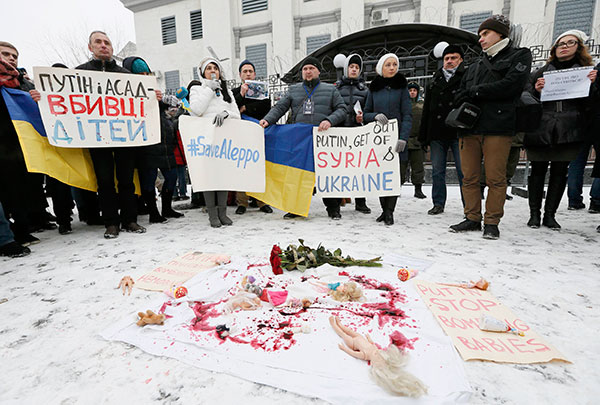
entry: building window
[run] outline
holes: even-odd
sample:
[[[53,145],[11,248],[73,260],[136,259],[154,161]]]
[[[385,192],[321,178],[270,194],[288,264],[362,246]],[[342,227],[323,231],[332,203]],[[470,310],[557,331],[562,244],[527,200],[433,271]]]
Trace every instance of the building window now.
[[[190,12],[191,39],[194,40],[203,38],[202,11],[200,10]]]
[[[193,80],[199,80],[199,74],[198,67],[193,67],[192,70],[192,74]]]
[[[257,77],[263,78],[267,77],[267,53],[266,44],[257,44],[259,45],[246,46],[246,59],[250,61],[254,64]]]
[[[175,17],[174,16],[161,19],[161,23],[162,41],[163,45],[173,44],[177,42],[176,33],[176,28]]]
[[[577,29],[582,31],[589,35],[591,34],[593,21],[593,17],[595,5],[595,0],[563,0],[556,3],[553,39],[554,40],[562,33],[568,30]]]
[[[242,0],[242,13],[245,14],[251,13],[264,10],[267,10],[268,6],[268,1],[266,0]]]
[[[179,72],[178,70],[174,70],[172,71],[167,71],[164,73],[165,79],[166,94],[175,94],[176,90],[180,88],[180,79]]]
[[[308,55],[325,45],[331,42],[331,34],[325,34],[323,35],[311,36],[306,38],[307,55]]]
[[[481,12],[469,14],[465,14],[460,16],[460,28],[472,32],[476,33],[479,27],[483,21],[492,16],[492,11],[484,11],[486,12]]]

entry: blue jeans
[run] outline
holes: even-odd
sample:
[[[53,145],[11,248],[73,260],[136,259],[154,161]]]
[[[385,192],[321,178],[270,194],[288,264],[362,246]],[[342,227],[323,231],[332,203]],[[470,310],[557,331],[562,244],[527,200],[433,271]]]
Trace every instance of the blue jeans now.
[[[9,222],[6,218],[1,202],[0,205],[0,246],[3,246],[9,243],[14,241],[14,236],[10,228]]]
[[[568,179],[567,181],[568,189],[567,193],[569,206],[574,206],[583,203],[583,182],[584,172],[591,146],[588,142],[582,148],[575,160],[570,162],[568,170]]]
[[[177,187],[174,187],[173,197],[180,196],[182,197],[187,195],[187,188],[186,169],[186,165],[177,165],[176,169],[177,177]]]
[[[157,178],[158,172],[158,168],[152,168],[148,169],[138,169],[140,181],[140,187],[142,192],[148,192],[155,193],[155,183]],[[170,169],[160,168],[162,174],[164,178],[163,190],[174,190],[177,179],[176,169],[174,168]]]
[[[432,178],[433,182],[432,195],[433,204],[438,206],[445,207],[446,197],[447,199],[446,180],[446,175],[447,153],[450,148],[454,157],[459,184],[462,186],[463,175],[461,168],[459,148],[459,144],[457,139],[450,141],[441,141],[435,140],[431,141],[430,149],[432,165]],[[461,188],[461,199],[462,197],[462,187]]]

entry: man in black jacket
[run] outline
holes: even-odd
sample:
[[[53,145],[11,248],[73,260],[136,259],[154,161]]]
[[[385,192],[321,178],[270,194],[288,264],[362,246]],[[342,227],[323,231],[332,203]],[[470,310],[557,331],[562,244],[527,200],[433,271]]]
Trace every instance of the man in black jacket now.
[[[256,76],[255,67],[253,63],[248,60],[243,60],[239,66],[239,72],[242,83],[242,85],[232,90],[237,105],[241,113],[253,118],[260,120],[270,111],[271,103],[269,98],[262,100],[246,98],[249,86],[245,82],[248,80],[255,80]],[[244,192],[236,191],[236,201],[238,205],[235,213],[241,215],[245,213],[248,207],[248,195]],[[272,208],[261,201],[257,201],[259,208],[262,212],[269,213],[273,212]]]
[[[424,147],[429,146],[432,165],[432,178],[433,182],[432,193],[433,207],[428,211],[428,215],[437,215],[444,212],[447,194],[446,185],[446,170],[448,149],[452,152],[459,182],[462,187],[463,176],[461,168],[457,129],[446,126],[445,121],[448,114],[456,105],[454,101],[456,94],[460,89],[460,84],[465,72],[463,61],[464,54],[461,48],[455,45],[448,45],[443,52],[443,66],[434,75],[426,90],[420,130],[418,139]]]
[[[137,224],[137,211],[133,178],[135,163],[135,148],[129,147],[122,147],[118,148],[89,148],[98,184],[98,192],[103,219],[106,229],[103,237],[110,239],[118,237],[120,229],[119,224],[126,232],[144,233],[147,229]],[[113,49],[111,41],[104,32],[94,31],[90,34],[88,47],[93,56],[91,60],[75,68],[77,69],[107,72],[130,73],[128,70],[119,66],[113,58]],[[118,184],[118,195],[115,186],[115,167]]]
[[[499,239],[498,225],[503,214],[507,186],[506,179],[506,165],[516,127],[516,105],[528,79],[531,68],[532,56],[528,48],[514,48],[509,39],[510,22],[504,15],[494,15],[483,22],[478,29],[479,42],[484,52],[480,59],[468,68],[461,82],[461,89],[456,102],[469,101],[478,106],[481,110],[477,121],[471,129],[461,131],[460,150],[461,164],[464,176],[462,190],[465,202],[465,221],[450,227],[450,231],[459,232],[481,230],[481,192],[479,182],[481,171],[481,161],[483,157],[486,173],[486,179],[489,190],[487,195],[483,237],[487,239]]]

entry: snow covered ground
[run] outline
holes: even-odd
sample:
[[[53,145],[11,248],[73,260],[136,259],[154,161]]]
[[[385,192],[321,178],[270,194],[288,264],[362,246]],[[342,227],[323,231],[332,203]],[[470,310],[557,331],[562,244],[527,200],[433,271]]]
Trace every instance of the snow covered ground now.
[[[146,235],[122,234],[117,240],[103,240],[103,227],[90,227],[75,221],[73,234],[61,237],[55,230],[36,234],[43,242],[32,247],[32,255],[18,259],[0,259],[0,298],[9,300],[0,304],[3,321],[0,327],[0,403],[54,404],[126,402],[132,404],[162,403],[193,404],[201,403],[290,404],[323,403],[280,390],[186,365],[174,359],[151,356],[129,345],[102,340],[97,333],[130,313],[143,309],[161,293],[134,290],[131,296],[123,296],[115,288],[123,275],[138,277],[165,262],[191,250],[255,257],[268,255],[274,242],[284,247],[302,237],[310,246],[322,243],[329,248],[341,247],[345,253],[364,259],[390,252],[431,260],[436,263],[419,277],[432,281],[457,282],[485,277],[491,284],[491,292],[573,362],[521,365],[473,361],[463,363],[473,390],[472,403],[592,404],[600,395],[600,340],[598,336],[600,321],[600,234],[596,232],[600,217],[584,211],[566,211],[566,197],[556,218],[563,228],[559,233],[543,228],[536,230],[525,227],[528,216],[527,201],[519,197],[506,203],[499,241],[482,240],[480,233],[452,234],[446,229],[463,218],[457,186],[451,187],[445,213],[437,216],[426,215],[432,201],[412,198],[413,187],[405,187],[395,213],[396,224],[390,228],[375,222],[379,202],[367,200],[374,213],[366,216],[355,211],[352,205],[342,208],[342,221],[329,220],[320,199],[313,199],[310,218],[284,221],[280,210],[270,215],[253,210],[240,217],[230,212],[234,226],[212,230],[202,210],[188,210],[184,218],[164,224],[147,225],[147,216],[139,221],[149,227]]]

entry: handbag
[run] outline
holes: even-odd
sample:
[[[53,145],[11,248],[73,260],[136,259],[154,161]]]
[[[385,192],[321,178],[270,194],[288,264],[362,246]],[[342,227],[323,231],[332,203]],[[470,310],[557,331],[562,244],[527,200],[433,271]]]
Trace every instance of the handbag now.
[[[450,112],[446,118],[445,123],[448,127],[463,129],[469,129],[473,128],[479,117],[481,111],[480,108],[473,104],[468,102],[463,102],[459,107],[452,110]]]

